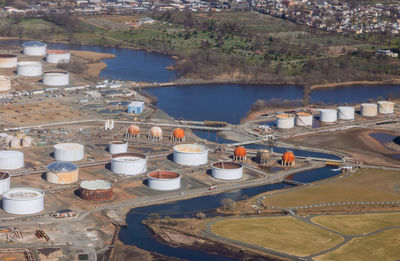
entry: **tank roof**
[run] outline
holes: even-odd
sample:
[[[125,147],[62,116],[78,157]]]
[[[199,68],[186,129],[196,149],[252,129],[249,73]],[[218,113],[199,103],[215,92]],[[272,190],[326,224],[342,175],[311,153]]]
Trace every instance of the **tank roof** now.
[[[109,189],[113,186],[112,185],[110,182],[103,180],[84,180],[86,181],[82,181],[80,185],[81,188],[91,190],[105,189]]]
[[[14,58],[18,56],[14,54],[0,54],[0,58]]]
[[[60,143],[55,145],[54,144],[54,148],[67,150],[71,150],[82,149],[83,147],[83,145],[76,143]]]
[[[147,175],[151,178],[158,179],[173,179],[180,178],[181,176],[180,174],[175,172],[169,171],[164,171],[158,170],[150,173]]]
[[[9,158],[23,155],[23,152],[10,150],[2,150],[4,151],[0,151],[0,158]]]
[[[5,198],[15,200],[29,200],[38,198],[44,196],[44,192],[40,190],[32,188],[14,188],[9,190],[3,194],[3,198]]]
[[[65,54],[70,52],[67,50],[47,50],[47,53],[50,54]]]
[[[176,151],[188,153],[197,153],[201,152],[208,151],[208,148],[202,145],[196,144],[181,144],[173,147],[174,150]]]
[[[38,41],[26,41],[28,42],[24,42],[23,45],[25,47],[29,47],[42,46],[46,46],[46,44]]]
[[[74,164],[70,162],[58,161],[52,163],[47,166],[47,169],[51,171],[56,171],[63,172],[72,171],[78,169],[78,167]]]
[[[215,167],[215,168],[226,169],[238,169],[242,168],[242,164],[234,162],[230,162],[224,161],[225,162],[219,161],[221,162],[216,162],[211,165]]]

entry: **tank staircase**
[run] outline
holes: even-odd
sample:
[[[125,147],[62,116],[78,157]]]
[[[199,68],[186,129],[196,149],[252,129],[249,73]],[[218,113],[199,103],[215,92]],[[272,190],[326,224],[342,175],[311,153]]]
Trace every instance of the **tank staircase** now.
[[[307,184],[301,182],[288,179],[284,179],[283,178],[282,183],[298,186],[303,186]]]

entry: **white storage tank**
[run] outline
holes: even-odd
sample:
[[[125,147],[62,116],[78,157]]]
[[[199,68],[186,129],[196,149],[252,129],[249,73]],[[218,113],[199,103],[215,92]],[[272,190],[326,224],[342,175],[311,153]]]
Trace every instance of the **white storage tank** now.
[[[20,76],[34,77],[41,76],[42,74],[42,63],[41,63],[37,61],[22,61],[17,63],[17,74]]]
[[[4,76],[0,76],[0,91],[7,91],[11,89],[11,83],[10,79]]]
[[[288,114],[278,114],[276,117],[276,124],[277,128],[282,129],[286,129],[293,128],[294,126],[294,118],[292,115]]]
[[[25,55],[32,56],[45,56],[46,54],[46,49],[47,45],[44,43],[37,41],[28,41],[23,44],[23,52]]]
[[[109,143],[109,147],[108,149],[110,154],[126,153],[128,149],[128,142],[122,141],[113,141]]]
[[[296,113],[296,125],[299,126],[312,126],[313,122],[313,117],[312,113],[302,111],[304,112],[300,112]]]
[[[355,110],[353,107],[344,106],[340,106],[339,108],[338,106],[338,116],[337,116],[339,120],[354,120]]]
[[[150,172],[148,175],[148,185],[151,189],[165,191],[175,190],[180,188],[181,184],[181,176],[179,173],[170,171],[162,171],[158,170],[156,171]]]
[[[1,195],[10,189],[10,175],[8,173],[4,172],[0,172],[0,195]]]
[[[56,161],[78,161],[83,159],[84,157],[84,146],[80,144],[74,143],[59,143],[61,144],[56,144],[54,147],[54,157]]]
[[[0,54],[0,68],[12,68],[17,67],[17,59],[18,61],[17,55],[11,54]]]
[[[43,73],[43,84],[49,86],[64,86],[69,84],[69,73],[65,71],[48,71]]]
[[[242,178],[243,174],[243,168],[242,164],[234,162],[229,162],[219,161],[221,162],[216,162],[212,164],[212,177],[223,180],[237,180]]]
[[[48,182],[56,184],[69,184],[74,183],[78,181],[78,166],[70,162],[64,162],[58,161],[52,163],[47,166],[46,179]]]
[[[393,102],[385,101],[378,101],[378,112],[381,114],[392,114],[394,111],[394,104]]]
[[[320,121],[322,122],[329,123],[336,122],[337,118],[337,111],[334,109],[320,109]]]
[[[208,148],[202,145],[194,144],[181,144],[173,147],[173,161],[178,164],[182,165],[193,166],[197,166],[205,164],[208,162]]]
[[[16,151],[9,150],[5,151],[0,151],[0,169],[3,170],[9,170],[18,169],[24,167],[24,155],[22,152]]]
[[[368,117],[372,117],[377,115],[378,108],[377,104],[371,103],[362,103],[361,106],[361,115],[364,116]]]
[[[132,175],[138,175],[143,173],[147,171],[147,156],[142,154],[132,153],[118,153],[120,154],[115,154],[111,156],[111,170],[112,172],[117,174]]]
[[[70,61],[70,52],[67,50],[47,50],[46,62],[56,64],[61,63],[69,63]]]
[[[34,214],[39,212],[44,209],[44,192],[40,190],[32,188],[13,188],[4,193],[2,203],[4,211],[11,214],[18,214],[22,215],[27,214]]]

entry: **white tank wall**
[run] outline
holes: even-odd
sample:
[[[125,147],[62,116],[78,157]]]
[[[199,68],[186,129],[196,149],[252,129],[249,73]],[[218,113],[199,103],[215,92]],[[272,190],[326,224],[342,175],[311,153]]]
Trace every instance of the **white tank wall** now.
[[[57,64],[61,62],[64,63],[69,63],[70,59],[70,53],[68,52],[64,53],[47,53],[46,60],[48,63],[52,63]]]
[[[381,114],[392,114],[394,111],[394,104],[393,102],[385,101],[378,101],[378,112]]]
[[[46,44],[42,45],[44,46],[23,46],[23,52],[25,55],[32,56],[45,56],[46,54]]]
[[[353,107],[341,106],[342,107],[338,107],[338,119],[343,120],[352,120],[354,119],[355,111]]]
[[[40,62],[32,61],[25,61],[21,62],[18,62],[17,70],[17,74],[20,76],[27,76],[32,77],[41,76],[42,74],[42,65]]]
[[[5,77],[0,77],[0,91],[7,91],[11,89],[11,83],[10,79],[9,79]]]
[[[321,122],[325,122],[329,123],[332,122],[336,122],[337,118],[337,111],[334,109],[321,109],[320,112],[320,120]]]
[[[195,144],[181,144],[181,145],[177,145],[173,147],[173,161],[178,164],[182,165],[193,166],[197,166],[205,164],[207,164],[208,160],[208,148],[204,146]],[[179,150],[180,149],[182,145],[184,146],[197,146],[201,148],[201,151],[197,152],[190,152]]]
[[[243,174],[243,166],[239,167],[241,168],[231,169],[226,169],[215,167],[213,164],[212,167],[212,177],[223,180],[237,180],[242,178]]]
[[[172,179],[160,179],[149,177],[148,180],[148,185],[151,189],[163,191],[176,190],[180,188],[181,184],[181,177]]]
[[[58,73],[52,72],[50,73],[44,73],[43,78],[43,84],[49,86],[64,86],[69,84],[69,74],[68,72],[64,73]]]
[[[145,159],[137,157],[131,156],[122,156],[124,157],[116,158],[112,158],[111,163],[111,170],[113,173],[127,175],[138,175],[143,173],[147,171],[147,156]],[[132,161],[128,161],[122,159],[126,158],[130,158],[128,157],[132,158]]]
[[[44,209],[44,192],[36,189],[20,188],[14,188],[3,194],[3,198],[2,203],[4,211],[11,214],[18,214],[22,215],[27,214],[34,214],[39,212]],[[39,194],[37,197],[24,199],[19,199],[9,198],[8,195],[9,193],[22,192],[28,192],[30,191],[35,192]]]
[[[378,112],[377,105],[378,104],[368,103],[362,103],[361,106],[361,115],[363,116],[372,117],[377,115],[377,110]]]
[[[287,117],[289,118],[281,117],[277,117],[276,120],[276,124],[277,128],[282,129],[286,129],[293,128],[294,126],[294,117]]]
[[[74,143],[63,143],[59,144],[54,145],[54,156],[55,160],[60,161],[78,161],[83,159],[84,157],[84,146],[80,144]]]
[[[1,195],[10,189],[10,177],[7,173],[8,177],[4,179],[1,179],[0,181],[0,195]],[[1,174],[0,174],[1,177],[3,175]]]
[[[0,151],[0,169],[3,170],[9,170],[18,169],[24,167],[24,154],[21,152],[8,150],[10,151]]]
[[[309,115],[296,115],[296,125],[299,126],[312,126],[313,122],[313,115],[311,114]]]
[[[0,56],[0,68],[12,68],[17,67],[17,63],[18,59],[17,56],[3,57]]]
[[[109,146],[109,153],[114,154],[122,153],[126,153],[128,149],[128,143],[126,142],[122,143],[110,143]]]

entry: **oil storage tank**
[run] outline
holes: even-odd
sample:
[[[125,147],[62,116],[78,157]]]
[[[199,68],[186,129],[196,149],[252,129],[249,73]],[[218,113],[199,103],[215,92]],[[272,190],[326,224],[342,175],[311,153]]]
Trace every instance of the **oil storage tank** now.
[[[47,166],[46,179],[48,182],[56,184],[70,184],[78,181],[78,166],[70,162],[64,162],[59,161],[51,163]]]
[[[0,54],[0,68],[12,68],[17,67],[17,62],[18,60],[17,55],[11,54]]]
[[[394,103],[389,101],[378,101],[378,112],[381,114],[392,114],[394,111]]]
[[[16,151],[9,150],[5,151],[0,151],[0,169],[3,170],[9,170],[18,169],[24,167],[24,155],[22,152]]]
[[[37,41],[28,41],[23,44],[23,52],[25,55],[32,56],[45,56],[46,54],[46,49],[47,45],[44,43]]]
[[[196,166],[206,164],[208,161],[208,148],[202,145],[194,144],[181,144],[173,147],[173,161],[178,164],[183,165],[192,166]]]
[[[180,188],[181,184],[181,176],[179,173],[170,171],[164,171],[158,170],[156,171],[150,172],[148,175],[148,185],[151,189],[165,191],[175,190]]]
[[[212,177],[223,180],[237,180],[242,178],[243,174],[243,168],[242,164],[234,162],[220,161],[221,162],[216,162],[212,164]]]
[[[355,110],[353,107],[344,106],[340,106],[339,108],[338,106],[338,111],[337,116],[339,120],[354,120]]]
[[[7,91],[11,89],[11,82],[9,78],[4,76],[0,76],[0,91]]]
[[[128,149],[128,142],[122,141],[113,141],[109,143],[109,153],[114,154],[122,153],[126,153]]]
[[[276,117],[276,124],[277,128],[282,129],[286,129],[293,128],[294,126],[294,118],[292,115],[288,114],[278,114]]]
[[[337,120],[337,111],[334,109],[320,109],[320,121],[322,122],[329,123],[336,122]]]
[[[82,181],[79,188],[79,196],[83,199],[90,201],[102,201],[111,200],[112,198],[113,193],[112,189],[112,185],[110,182],[103,180],[85,180],[87,181]]]
[[[57,64],[60,63],[69,63],[70,59],[70,52],[67,50],[47,50],[46,61],[49,63]]]
[[[0,172],[0,195],[1,195],[10,189],[10,175],[8,173],[4,172]]]
[[[377,115],[378,108],[377,104],[371,103],[362,103],[361,106],[361,115],[364,116],[368,117],[372,117]]]
[[[69,84],[69,73],[65,71],[48,71],[43,73],[43,84],[49,86],[64,86]]]
[[[302,126],[306,127],[308,126],[312,126],[313,122],[313,117],[312,113],[303,111],[301,112],[297,112],[296,115],[296,125],[298,126]]]
[[[37,61],[22,61],[17,63],[17,74],[20,76],[34,77],[41,76],[42,74],[42,63],[41,63]]]
[[[146,155],[134,153],[119,153],[111,156],[111,170],[113,173],[127,175],[138,175],[143,173],[147,171],[147,159],[148,159]]]
[[[13,214],[18,214],[22,215],[29,214],[34,214],[39,212],[43,210],[44,206],[44,192],[40,190],[32,188],[14,188],[9,190],[3,194],[3,210],[8,213]]]
[[[74,143],[61,143],[54,145],[54,157],[56,161],[78,161],[83,159],[84,157],[84,146],[80,144]]]

